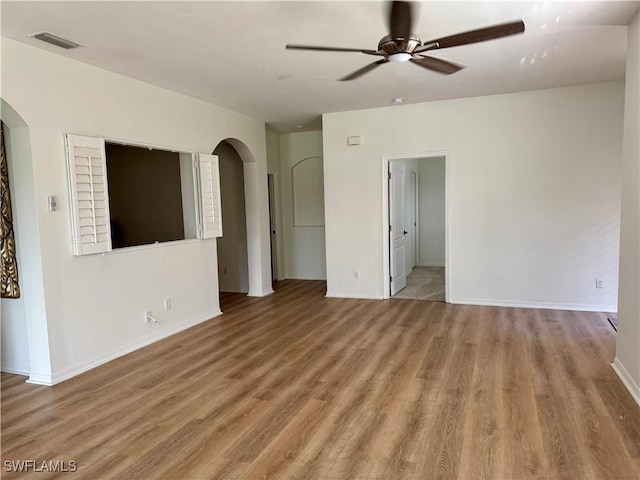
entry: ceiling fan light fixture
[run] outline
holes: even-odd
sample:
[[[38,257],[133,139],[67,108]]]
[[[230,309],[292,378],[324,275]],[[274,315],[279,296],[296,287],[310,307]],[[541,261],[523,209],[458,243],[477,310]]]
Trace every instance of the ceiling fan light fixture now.
[[[395,53],[388,56],[388,60],[395,63],[403,63],[409,61],[412,57],[412,55],[408,53],[402,52],[397,52],[399,53]]]

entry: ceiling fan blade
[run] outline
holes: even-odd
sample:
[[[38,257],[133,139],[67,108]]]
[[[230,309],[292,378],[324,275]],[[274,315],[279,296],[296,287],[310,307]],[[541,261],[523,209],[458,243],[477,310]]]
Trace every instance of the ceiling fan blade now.
[[[308,45],[301,45],[287,44],[285,48],[288,49],[300,50],[321,51],[344,52],[356,52],[363,53],[371,55],[384,55],[384,53],[373,50],[363,49],[348,48],[338,47],[314,46]]]
[[[379,65],[390,62],[385,58],[372,63],[365,66],[340,79],[340,81],[347,81],[355,79],[365,74],[379,66]]]
[[[391,5],[389,20],[389,29],[392,39],[401,38],[405,39],[409,37],[412,27],[412,8],[410,2],[402,1],[393,1]]]
[[[428,69],[447,75],[455,73],[464,68],[464,66],[458,65],[446,60],[441,59],[429,56],[422,56],[410,58],[410,61],[415,64]]]
[[[524,32],[525,26],[523,20],[478,29],[424,42],[423,46],[416,48],[413,53],[418,53],[430,50],[459,46],[486,41],[517,34]]]

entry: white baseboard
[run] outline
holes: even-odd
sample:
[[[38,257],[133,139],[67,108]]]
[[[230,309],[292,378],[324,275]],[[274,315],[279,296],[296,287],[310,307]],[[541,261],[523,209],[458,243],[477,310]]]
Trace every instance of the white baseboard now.
[[[614,313],[617,312],[617,305],[599,304],[583,304],[561,303],[537,302],[524,302],[503,300],[481,299],[450,297],[448,303],[457,304],[462,304],[486,306],[545,309],[594,312]]]
[[[46,379],[33,378],[33,373],[27,383],[36,383],[44,385],[54,385],[92,369],[134,351],[168,337],[218,316],[222,313],[220,309],[217,309],[178,326],[170,330],[164,331],[158,335],[140,342],[128,346],[124,348],[102,356],[89,360],[77,365],[73,365],[53,373],[49,379],[49,384],[42,381]]]
[[[284,279],[289,280],[293,280],[312,281],[326,281],[326,277],[319,277],[299,276],[288,276]]]
[[[269,290],[261,291],[249,291],[246,296],[253,297],[264,297],[274,293],[274,289],[267,289]]]
[[[30,366],[27,364],[23,364],[7,362],[3,362],[0,369],[2,372],[19,375],[28,376],[30,375]]]
[[[220,290],[220,293],[229,293],[244,294],[250,297],[263,297],[271,294],[274,293],[274,292],[275,291],[272,289],[262,292],[263,291],[252,291],[246,292],[246,291],[224,290]]]
[[[445,267],[445,264],[443,263],[441,264],[423,264],[415,265],[418,267]]]
[[[640,388],[617,357],[616,357],[611,365],[613,369],[616,373],[631,395],[638,405],[640,406]]]
[[[363,299],[367,299],[382,300],[384,296],[380,295],[376,295],[359,293],[341,292],[330,292],[328,291],[324,297],[331,298],[342,298]]]
[[[51,386],[53,385],[52,380],[52,374],[45,374],[34,372],[30,372],[28,380],[26,380],[26,383],[34,384],[38,385]]]

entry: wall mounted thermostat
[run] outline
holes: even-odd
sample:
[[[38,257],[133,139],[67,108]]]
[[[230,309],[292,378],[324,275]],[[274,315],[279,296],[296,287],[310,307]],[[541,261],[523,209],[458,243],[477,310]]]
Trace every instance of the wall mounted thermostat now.
[[[57,210],[57,201],[55,196],[51,195],[49,195],[48,198],[48,209],[51,213],[52,212]]]

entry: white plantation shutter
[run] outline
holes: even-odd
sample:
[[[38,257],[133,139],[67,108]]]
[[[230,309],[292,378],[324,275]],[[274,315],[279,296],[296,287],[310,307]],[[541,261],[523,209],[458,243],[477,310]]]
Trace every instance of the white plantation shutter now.
[[[74,255],[82,255],[106,252],[111,251],[111,238],[104,139],[67,134],[65,137],[70,191]]]
[[[207,238],[222,237],[221,197],[220,190],[219,165],[218,156],[207,154],[198,154],[199,187],[200,197],[200,219],[199,238]]]

